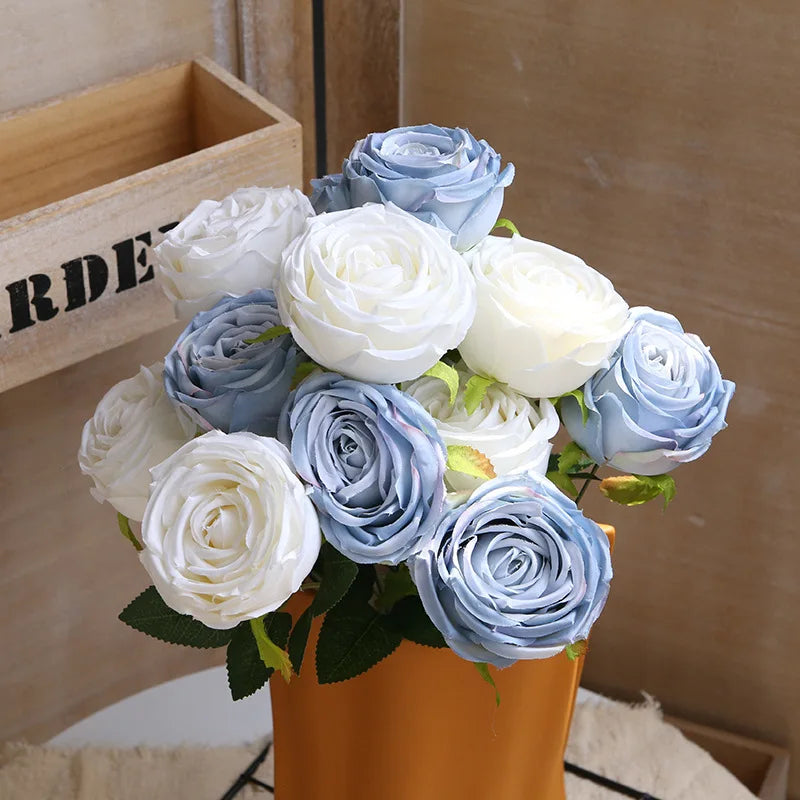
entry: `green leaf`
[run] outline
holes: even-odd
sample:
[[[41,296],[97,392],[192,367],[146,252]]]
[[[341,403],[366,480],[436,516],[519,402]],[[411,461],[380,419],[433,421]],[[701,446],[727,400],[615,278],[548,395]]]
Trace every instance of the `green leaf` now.
[[[292,667],[295,673],[299,676],[305,654],[314,614],[310,605],[298,619],[290,635],[287,648]]]
[[[319,684],[339,682],[356,676],[364,672],[392,653],[400,644],[402,637],[385,615],[380,614],[369,604],[372,594],[375,573],[374,568],[361,566],[357,577],[343,599],[326,614],[321,629],[316,652],[316,667]]]
[[[500,695],[494,680],[489,671],[488,664],[483,662],[475,662],[475,666],[481,677],[495,689],[495,695],[496,705],[500,707]]]
[[[290,331],[288,327],[281,325],[276,325],[266,330],[258,336],[252,339],[247,340],[243,340],[245,344],[250,345],[263,343],[290,333]]]
[[[478,375],[473,375],[467,380],[464,396],[465,409],[470,416],[480,405],[483,399],[489,386],[495,383],[494,379],[488,378]]]
[[[292,389],[296,388],[302,381],[317,369],[319,368],[319,365],[312,361],[302,361],[296,368],[293,375],[290,387]]]
[[[581,412],[583,425],[585,426],[588,420],[589,415],[589,411],[586,405],[583,390],[579,388],[555,398],[551,398],[551,402],[555,405],[567,398],[571,397],[574,398],[579,405]]]
[[[389,616],[392,623],[400,632],[404,638],[422,645],[435,648],[444,648],[448,646],[441,633],[435,626],[426,613],[418,596],[408,596],[398,601],[393,608]]]
[[[562,492],[571,497],[576,497],[578,493],[578,490],[573,481],[568,475],[558,470],[553,471],[549,471],[546,473],[546,477],[559,488]]]
[[[601,492],[612,501],[624,505],[629,506],[642,504],[663,495],[665,509],[676,493],[675,479],[668,475],[646,476],[630,475],[608,477],[602,480],[599,487]]]
[[[128,539],[137,551],[143,551],[143,546],[136,537],[131,528],[129,519],[121,513],[117,513],[117,519],[120,532]]]
[[[508,219],[504,218],[499,218],[496,223],[492,230],[496,230],[498,228],[504,228],[510,230],[513,234],[520,235],[518,229],[515,224]]]
[[[400,599],[417,594],[417,589],[412,579],[407,564],[401,564],[397,570],[389,570],[386,574],[381,592],[376,601],[376,606],[379,611],[389,612]]]
[[[572,440],[564,448],[558,458],[558,471],[564,474],[573,473],[594,463],[579,445]]]
[[[463,445],[448,445],[447,450],[447,468],[475,477],[483,479],[490,479],[496,477],[495,469],[487,456],[474,448]]]
[[[288,654],[283,648],[286,642],[280,646],[272,640],[265,626],[265,618],[250,619],[250,626],[257,645],[259,655],[266,668],[280,671],[287,684],[291,678],[291,662]]]
[[[232,638],[228,646],[226,656],[226,664],[229,690],[234,701],[242,699],[253,694],[269,680],[273,670],[267,669],[260,657],[256,643],[248,624],[241,624],[234,629]]]
[[[234,701],[251,695],[265,684],[275,671],[266,667],[260,655],[257,644],[249,623],[243,622],[233,630],[232,637],[227,649],[226,662],[229,688]],[[291,616],[287,613],[280,612],[269,615],[266,631],[272,640],[282,645],[286,643],[291,625]]]
[[[455,403],[459,387],[459,375],[455,368],[443,361],[439,361],[426,371],[423,375],[439,379],[443,381],[447,386],[449,390],[450,406]]]
[[[323,542],[318,562],[322,573],[320,585],[311,605],[312,615],[317,616],[326,613],[338,603],[350,588],[358,574],[358,565],[340,553],[329,542]]]
[[[586,640],[580,640],[580,641],[567,645],[565,649],[565,653],[570,661],[574,661],[585,654],[588,649],[588,644]]]
[[[180,614],[167,606],[153,585],[135,598],[119,615],[119,619],[129,626],[150,636],[166,642],[202,649],[222,647],[228,644],[232,636],[232,630],[219,630],[208,627],[188,615]]]

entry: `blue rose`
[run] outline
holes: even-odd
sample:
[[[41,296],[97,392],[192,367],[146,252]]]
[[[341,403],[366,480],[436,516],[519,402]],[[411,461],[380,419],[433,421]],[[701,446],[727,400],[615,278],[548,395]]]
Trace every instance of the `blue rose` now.
[[[444,499],[444,476],[446,451],[432,418],[417,402],[392,386],[367,384],[325,372],[305,379],[288,400],[280,419],[278,438],[289,447],[297,473],[311,486],[311,498],[319,511],[321,528],[327,540],[342,553],[358,563],[400,563],[415,551],[421,538],[431,533],[442,515]]]
[[[261,435],[275,436],[279,413],[288,396],[297,365],[309,360],[287,333],[267,341],[251,344],[246,343],[281,323],[274,293],[270,290],[257,290],[240,297],[225,297],[208,310],[198,313],[181,334],[165,359],[164,382],[167,394],[176,403],[184,407],[202,428],[222,430],[227,433],[244,430]]]
[[[609,367],[597,373],[582,387],[589,420],[584,426],[581,410],[575,397],[566,397],[561,402],[562,419],[572,438],[599,464],[607,464],[619,470],[641,475],[656,475],[666,473],[682,463],[697,459],[707,451],[715,434],[726,427],[725,415],[736,385],[722,378],[719,368],[709,350],[697,336],[685,333],[675,316],[645,307],[631,309],[632,326],[613,356]]]
[[[491,479],[476,490],[465,504],[449,512],[409,565],[425,611],[453,650],[467,660],[507,667],[519,659],[545,658],[558,654],[568,645],[584,639],[606,603],[612,572],[608,539],[598,525],[589,519],[546,478],[530,474]]]
[[[311,201],[317,213],[356,207],[369,203],[392,203],[413,214],[423,221],[451,231],[454,235],[453,246],[462,252],[475,245],[493,229],[502,207],[504,190],[514,179],[514,165],[509,163],[501,172],[501,158],[485,140],[478,140],[466,129],[427,125],[396,128],[384,133],[374,133],[357,142],[343,165],[342,173],[312,181],[313,191]]]

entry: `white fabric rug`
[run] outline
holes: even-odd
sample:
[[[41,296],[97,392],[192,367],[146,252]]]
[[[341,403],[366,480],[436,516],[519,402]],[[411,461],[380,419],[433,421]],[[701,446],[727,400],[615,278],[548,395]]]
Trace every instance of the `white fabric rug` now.
[[[4,800],[97,800],[104,797],[115,800],[217,800],[257,754],[260,747],[212,747],[106,749],[93,747],[74,749],[10,743],[0,746],[0,797]],[[755,800],[754,796],[701,749],[684,738],[678,730],[662,721],[659,709],[652,701],[633,707],[600,698],[583,701],[576,710],[567,757],[572,762],[648,793],[662,800]],[[622,795],[567,774],[567,800],[622,800]],[[272,783],[273,762],[270,756],[255,774],[261,781]],[[258,787],[247,787],[237,796],[243,800],[271,797]]]

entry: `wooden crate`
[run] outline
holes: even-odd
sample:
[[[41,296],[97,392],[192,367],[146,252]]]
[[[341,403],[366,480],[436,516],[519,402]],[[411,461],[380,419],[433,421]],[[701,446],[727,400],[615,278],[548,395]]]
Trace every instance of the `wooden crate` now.
[[[705,750],[719,763],[727,769],[761,800],[786,800],[787,795],[790,758],[788,751],[779,747],[676,718],[665,717],[665,720],[678,727],[687,738]]]
[[[174,321],[173,311],[153,280],[152,248],[169,228],[204,198],[220,198],[238,187],[253,185],[300,185],[302,172],[301,125],[211,61],[199,58],[63,97],[0,118],[0,392],[139,337]]]

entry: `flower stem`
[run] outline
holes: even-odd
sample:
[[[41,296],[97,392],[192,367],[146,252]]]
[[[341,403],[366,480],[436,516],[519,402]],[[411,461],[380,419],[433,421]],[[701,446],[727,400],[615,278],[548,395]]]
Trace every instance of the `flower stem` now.
[[[589,477],[586,478],[575,500],[576,506],[578,505],[586,492],[591,482],[595,477],[597,472],[599,469],[599,464],[594,464],[590,472]]]

